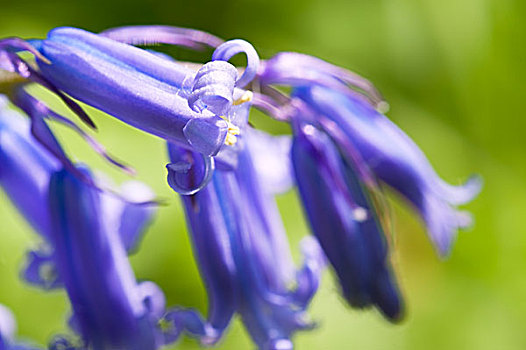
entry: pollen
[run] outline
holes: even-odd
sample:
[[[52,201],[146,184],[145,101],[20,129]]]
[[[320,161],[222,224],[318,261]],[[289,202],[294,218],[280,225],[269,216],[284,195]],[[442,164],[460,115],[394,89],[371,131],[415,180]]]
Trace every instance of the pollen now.
[[[252,101],[253,97],[253,93],[250,91],[245,91],[245,92],[239,99],[235,100],[234,100],[232,104],[235,106],[243,104],[243,103]]]
[[[225,140],[225,144],[231,146],[236,144],[237,142],[237,135],[241,134],[240,133],[240,128],[229,122],[228,121],[228,126],[226,139]]]
[[[229,146],[235,145],[237,142],[237,137],[241,132],[240,128],[230,122],[226,117],[222,116],[219,117],[221,118],[227,122],[227,134],[225,140],[225,144]]]

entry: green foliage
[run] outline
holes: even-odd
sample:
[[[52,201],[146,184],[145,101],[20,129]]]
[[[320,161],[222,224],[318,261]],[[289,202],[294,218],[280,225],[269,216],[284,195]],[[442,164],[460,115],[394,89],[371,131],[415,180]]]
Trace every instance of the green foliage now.
[[[281,50],[298,51],[315,55],[354,70],[376,83],[391,105],[390,116],[424,149],[440,174],[450,182],[458,183],[474,171],[485,178],[485,187],[480,197],[467,208],[477,217],[473,231],[460,234],[452,256],[444,262],[436,258],[422,228],[405,205],[391,195],[395,230],[393,259],[407,303],[407,318],[399,325],[390,325],[375,311],[358,312],[344,307],[330,273],[325,276],[321,293],[315,298],[312,313],[321,326],[313,332],[299,333],[296,340],[299,349],[517,349],[526,347],[526,337],[522,328],[526,321],[526,241],[524,212],[526,208],[526,165],[523,154],[526,149],[523,84],[526,80],[526,2],[517,0],[454,0],[284,1],[280,0],[186,1],[155,2],[130,0],[124,6],[106,0],[74,1],[57,0],[44,2],[33,0],[3,3],[0,25],[0,36],[42,37],[51,28],[61,25],[72,25],[95,31],[118,25],[159,23],[200,28],[226,38],[241,37],[252,42],[264,59]],[[138,278],[156,281],[165,290],[170,305],[180,304],[206,310],[206,299],[184,227],[184,219],[178,200],[165,183],[166,154],[162,142],[88,108],[99,127],[98,139],[114,154],[137,166],[139,177],[170,203],[161,209],[139,252],[132,259]],[[45,343],[52,334],[66,331],[65,322],[69,309],[63,292],[43,293],[20,282],[18,276],[25,250],[38,244],[38,238],[5,198],[1,196],[0,301],[12,308],[18,319],[20,335]],[[307,231],[294,192],[279,199],[293,247]],[[70,152],[89,164],[108,172],[121,182],[126,177],[102,162],[71,132],[56,127]],[[252,347],[240,323],[236,321],[219,349],[244,349]],[[183,59],[205,59],[209,53],[195,54],[166,47],[167,52]],[[41,90],[34,90],[55,108],[64,110],[61,104]],[[178,344],[177,349],[198,349],[194,341],[186,339]],[[279,125],[263,122],[265,127],[286,129]]]

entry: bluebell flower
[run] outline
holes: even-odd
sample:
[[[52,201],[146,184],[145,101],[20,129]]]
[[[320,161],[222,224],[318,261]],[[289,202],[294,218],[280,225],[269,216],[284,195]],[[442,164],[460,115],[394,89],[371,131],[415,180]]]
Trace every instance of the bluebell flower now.
[[[183,196],[183,202],[196,256],[209,296],[208,320],[204,321],[194,310],[180,310],[170,315],[173,322],[193,334],[199,336],[204,344],[211,344],[217,341],[235,313],[240,315],[247,330],[260,349],[292,349],[290,337],[296,330],[310,328],[314,325],[306,317],[305,310],[318,287],[320,270],[325,262],[316,240],[303,241],[305,260],[303,267],[297,271],[293,268],[287,241],[278,211],[271,192],[272,185],[281,181],[271,180],[267,181],[257,173],[248,146],[240,150],[238,163],[235,170],[219,170],[215,172],[210,183],[200,191],[192,196]],[[192,182],[200,182],[204,173],[202,161],[197,155],[171,144],[169,148],[172,163],[181,165],[178,171],[170,174],[181,187],[192,186]],[[245,142],[272,142],[271,138],[248,132]]]
[[[474,177],[462,186],[453,186],[446,183],[437,175],[421,150],[408,136],[386,117],[379,112],[386,109],[387,105],[371,83],[350,72],[313,57],[292,53],[281,53],[265,62],[259,74],[259,81],[263,86],[288,85],[294,87],[292,98],[299,100],[316,114],[315,120],[306,120],[322,129],[334,139],[340,149],[349,157],[360,158],[357,164],[364,179],[370,175],[367,182],[371,183],[377,179],[398,191],[415,207],[427,226],[431,240],[441,255],[448,255],[457,229],[470,226],[471,218],[467,213],[456,210],[455,206],[469,202],[477,195],[481,187],[480,178]],[[262,107],[272,112],[281,106],[275,106],[275,101],[263,100]],[[290,112],[285,116],[279,114],[279,118],[289,118],[297,113],[297,108],[289,108]]]
[[[294,139],[291,154],[300,195],[313,230],[338,277],[345,299],[353,306],[361,308],[376,305],[390,320],[397,320],[402,316],[403,308],[396,283],[392,276],[387,241],[370,192],[360,177],[355,165],[352,161],[344,158],[335,144],[327,135],[312,125],[298,121],[294,129]]]
[[[403,312],[403,303],[391,270],[390,255],[381,218],[381,185],[386,184],[394,188],[413,205],[427,226],[430,238],[440,255],[448,255],[457,229],[469,226],[472,220],[468,214],[457,210],[454,206],[469,202],[480,191],[481,181],[475,177],[462,186],[452,186],[446,183],[436,174],[423,153],[414,142],[386,117],[379,112],[388,106],[371,83],[355,74],[311,56],[293,53],[281,53],[262,63],[257,82],[262,94],[255,95],[254,104],[277,119],[291,123],[294,131],[294,140],[291,154],[301,199],[311,226],[338,277],[344,298],[353,306],[361,308],[376,305],[390,320],[399,320]],[[283,85],[293,87],[289,97],[274,87]]]
[[[223,146],[235,143],[235,138],[238,125],[233,125],[224,117],[235,102],[233,98],[234,87],[242,88],[255,76],[259,61],[257,54],[251,45],[241,40],[234,40],[221,44],[214,52],[211,62],[204,65],[196,72],[180,64],[145,50],[127,44],[163,42],[186,46],[216,45],[222,41],[212,36],[189,30],[177,30],[167,33],[169,27],[147,27],[140,32],[135,28],[123,28],[98,35],[80,29],[64,27],[52,30],[46,39],[25,41],[15,38],[5,39],[0,42],[0,49],[7,58],[0,62],[0,67],[20,74],[60,95],[76,113],[90,125],[95,126],[81,108],[63,94],[65,93],[140,129],[207,156],[212,156],[218,153]],[[236,68],[226,61],[240,52],[246,53],[248,65],[244,73],[239,78]],[[11,52],[20,50],[30,51],[37,59],[38,69],[33,68]]]
[[[23,115],[9,108],[6,98],[0,95],[0,185],[12,202],[32,227],[44,240],[48,245],[51,228],[48,205],[49,195],[49,183],[51,174],[63,169],[63,164],[38,142],[33,137],[31,130],[31,124]],[[152,194],[146,186],[136,181],[132,181],[123,185],[122,195],[116,195],[100,192],[105,208],[105,215],[117,221],[119,234],[123,243],[128,251],[133,251],[136,247],[141,238],[145,228],[151,220],[155,209],[151,206],[140,204],[148,201],[152,198]],[[29,267],[25,274],[32,283],[51,286],[39,274],[40,264],[47,260],[47,247],[42,251],[30,252],[31,260],[42,260],[37,264]],[[53,142],[59,147],[58,142],[53,138]]]
[[[73,313],[70,323],[82,338],[81,345],[96,349],[157,349],[165,343],[164,332],[158,324],[165,312],[163,292],[152,282],[137,282],[127,257],[127,251],[135,249],[144,228],[150,221],[154,210],[150,201],[151,193],[144,185],[137,183],[128,183],[123,190],[135,197],[136,203],[111,193],[106,193],[77,177],[54,158],[31,135],[29,121],[17,113],[4,108],[0,116],[0,183],[10,198],[45,241],[44,249],[30,253],[30,261],[24,273],[26,280],[45,288],[64,287],[71,302]],[[87,170],[81,169],[87,178],[92,178]]]
[[[439,253],[444,256],[449,253],[458,228],[468,228],[471,224],[471,216],[463,211],[457,211],[455,206],[469,202],[477,195],[481,187],[480,178],[474,177],[462,186],[453,186],[444,182],[435,172],[423,153],[412,140],[387,118],[378,112],[366,102],[351,95],[347,95],[321,87],[297,89],[296,95],[307,103],[318,113],[322,113],[332,122],[332,129],[336,125],[362,159],[365,165],[376,178],[395,189],[413,205],[427,226],[430,238]]]
[[[238,159],[238,154],[246,137],[248,118],[251,105],[250,101],[234,105],[225,116],[229,123],[242,126],[236,129],[236,142],[228,147],[223,149],[214,157],[203,157],[204,172],[201,182],[193,183],[191,187],[183,187],[189,184],[179,184],[172,176],[168,176],[168,184],[177,192],[184,195],[189,195],[197,193],[200,190],[209,182],[216,168],[223,170],[232,170],[237,167]],[[176,164],[170,163],[166,166],[168,170],[169,174],[177,173],[183,165],[181,160]],[[236,88],[234,96],[242,100],[244,92]],[[183,166],[191,166],[189,163]]]
[[[403,303],[392,269],[383,210],[382,187],[388,185],[400,193],[415,209],[424,222],[438,254],[447,256],[457,231],[472,224],[470,215],[455,208],[472,200],[481,188],[481,180],[475,177],[460,186],[449,185],[438,176],[419,147],[384,114],[389,107],[373,84],[360,76],[311,56],[284,51],[261,63],[254,48],[244,40],[223,41],[214,36],[194,30],[163,26],[120,27],[97,34],[74,28],[55,28],[42,40],[5,39],[0,41],[0,68],[21,76],[23,80],[9,80],[6,91],[11,101],[28,115],[31,122],[20,122],[7,112],[0,116],[0,185],[48,245],[33,253],[24,275],[27,281],[48,288],[65,287],[74,308],[71,324],[83,340],[78,345],[61,336],[53,341],[51,349],[109,348],[154,349],[174,340],[184,331],[198,337],[205,346],[218,342],[236,312],[260,349],[290,349],[294,332],[314,326],[306,316],[306,309],[317,289],[325,257],[333,267],[346,302],[357,308],[377,307],[389,320],[399,320],[403,314]],[[61,116],[24,90],[28,82],[40,84],[60,97],[88,126],[96,126],[74,99],[81,101],[168,142],[170,162],[167,166],[169,185],[182,196],[194,250],[210,300],[206,319],[193,309],[175,309],[164,316],[164,295],[152,282],[137,283],[126,256],[133,249],[151,215],[148,207],[102,191],[90,172],[72,163],[46,123],[55,120],[78,132],[99,153],[115,165],[130,171],[74,122]],[[295,184],[314,235],[303,242],[304,266],[297,271],[291,259],[288,243],[273,196],[291,188]],[[215,48],[210,62],[193,69],[162,54],[134,47],[156,43]],[[249,127],[248,116],[252,105],[292,126],[292,136],[273,137]],[[247,68],[241,73],[227,61],[239,52],[247,55]],[[21,50],[34,54],[36,65],[29,64],[18,55]],[[290,87],[290,95],[281,91],[281,86]]]
[[[119,223],[111,220],[111,216],[105,217],[104,204],[98,191],[77,178],[66,170],[62,170],[51,175],[49,190],[49,201],[52,227],[50,239],[53,250],[53,262],[68,294],[73,310],[73,315],[70,324],[82,337],[85,345],[95,349],[156,349],[164,344],[164,337],[158,323],[164,313],[164,295],[158,287],[151,282],[137,282],[128,260],[125,248],[118,231]]]

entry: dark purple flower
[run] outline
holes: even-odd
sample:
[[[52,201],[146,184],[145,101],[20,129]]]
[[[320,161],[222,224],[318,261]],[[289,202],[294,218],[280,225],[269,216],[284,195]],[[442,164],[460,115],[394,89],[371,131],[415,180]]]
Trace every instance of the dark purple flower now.
[[[314,87],[297,89],[295,95],[304,101],[319,114],[328,120],[325,125],[329,132],[341,132],[343,137],[347,138],[357,154],[361,157],[364,164],[375,177],[395,189],[415,207],[427,226],[431,240],[441,255],[448,255],[458,228],[465,228],[471,226],[471,218],[467,213],[456,210],[455,206],[469,202],[477,195],[481,187],[481,180],[476,176],[462,186],[453,186],[446,183],[436,174],[423,153],[412,140],[387,118],[379,113],[366,102],[352,95],[344,94],[321,87]]]
[[[45,244],[49,245],[51,226],[49,214],[49,182],[52,173],[59,171],[64,167],[52,154],[33,138],[30,130],[31,126],[29,120],[8,107],[4,97],[0,102],[0,185],[13,203],[38,234],[44,238]],[[145,228],[151,220],[155,210],[154,206],[141,204],[152,199],[153,193],[144,185],[134,180],[123,185],[120,191],[123,195],[117,195],[101,192],[100,196],[105,210],[104,215],[116,225],[122,242],[128,251],[133,250],[137,245]],[[45,278],[58,276],[44,276],[41,266],[49,261],[49,248],[44,246],[43,250],[30,253],[30,263],[25,273],[25,277],[33,283],[48,287],[55,286],[56,281]],[[58,144],[53,137],[53,143]]]
[[[254,105],[278,119],[293,124],[294,140],[291,154],[297,183],[303,204],[312,228],[337,275],[345,298],[352,306],[361,307],[376,305],[389,319],[398,320],[403,312],[403,304],[391,270],[388,247],[380,217],[379,203],[383,203],[379,188],[383,183],[396,189],[415,207],[427,226],[429,235],[439,254],[446,256],[458,228],[465,228],[471,224],[471,217],[454,206],[469,202],[480,191],[481,183],[477,177],[462,186],[451,186],[439,178],[418,146],[392,122],[379,112],[388,106],[371,83],[355,74],[311,56],[293,53],[281,53],[262,63],[257,82],[260,93],[255,95]],[[292,92],[289,96],[277,90],[275,86],[291,86]]]
[[[315,114],[314,120],[307,119],[306,121],[324,130],[347,156],[357,158],[357,166],[364,177],[369,173],[368,183],[374,182],[376,178],[397,190],[415,207],[427,226],[430,237],[440,255],[447,255],[458,228],[465,228],[471,224],[470,216],[455,209],[456,205],[465,204],[477,195],[481,187],[480,179],[475,177],[462,186],[453,186],[446,183],[436,174],[423,153],[413,141],[377,109],[384,109],[387,105],[369,82],[345,70],[313,57],[292,53],[283,53],[277,55],[264,63],[259,73],[260,84],[264,86],[275,85],[289,85],[293,87],[292,100],[288,100],[285,106],[274,105],[276,101],[254,101],[268,111],[285,110],[289,111],[286,115],[278,114],[280,118],[288,119],[299,113],[295,106],[307,105]]]
[[[447,185],[436,173],[418,146],[384,115],[389,106],[369,80],[317,58],[292,52],[280,53],[260,64],[255,48],[243,40],[225,41],[200,31],[164,26],[119,27],[97,34],[74,28],[55,28],[42,40],[5,39],[0,41],[0,68],[25,78],[8,82],[8,98],[29,116],[30,122],[20,122],[7,111],[0,118],[0,182],[13,202],[47,243],[43,249],[33,252],[24,278],[47,288],[64,286],[73,305],[72,327],[82,336],[82,345],[61,337],[52,342],[52,348],[96,348],[154,349],[177,338],[183,330],[199,338],[204,345],[217,342],[235,314],[239,314],[256,345],[262,349],[291,349],[294,331],[312,327],[305,310],[316,292],[325,255],[336,273],[344,299],[357,308],[376,307],[390,320],[400,320],[404,305],[392,272],[389,247],[382,218],[382,185],[393,187],[414,207],[427,226],[430,238],[440,255],[448,255],[457,230],[470,226],[471,216],[455,208],[472,200],[482,187],[477,177],[460,186]],[[150,215],[149,207],[100,190],[101,184],[87,170],[72,164],[46,123],[53,119],[77,131],[95,150],[112,163],[129,170],[72,121],[56,113],[24,90],[28,82],[38,83],[54,93],[89,126],[96,127],[74,98],[169,142],[168,184],[182,196],[196,256],[210,300],[206,319],[194,310],[174,309],[163,318],[164,296],[152,282],[137,282],[126,256],[134,248]],[[295,182],[315,238],[309,237],[304,244],[305,265],[296,271],[273,195],[288,190]],[[132,46],[160,43],[197,48],[207,45],[215,49],[210,62],[199,66],[181,64],[165,55]],[[247,126],[250,107],[254,106],[292,127],[293,136],[274,137]],[[227,61],[239,52],[247,55],[247,66],[242,74]],[[16,53],[27,50],[36,58],[36,66],[28,64]]]
[[[182,310],[172,313],[171,318],[176,325],[182,325],[187,331],[200,337],[203,343],[208,344],[217,341],[235,313],[240,315],[246,328],[260,349],[292,349],[290,337],[297,330],[313,327],[306,317],[305,310],[318,286],[320,271],[323,265],[323,259],[317,243],[313,240],[303,241],[305,260],[302,270],[295,271],[291,261],[288,244],[276,205],[273,200],[268,186],[255,170],[249,147],[240,150],[238,163],[236,170],[219,170],[215,172],[210,183],[199,192],[191,196],[183,196],[183,202],[194,245],[194,249],[210,299],[207,321],[202,321],[200,316],[191,310]],[[202,160],[195,154],[172,145],[168,148],[173,164],[192,165],[180,169],[175,175],[179,184],[186,183],[190,188],[195,183],[201,182],[204,175]],[[268,141],[265,137],[248,132],[245,139],[247,143],[258,139]]]
[[[45,241],[44,249],[30,253],[30,261],[23,275],[29,282],[48,288],[63,286],[67,292],[73,309],[73,314],[70,324],[82,337],[84,344],[94,349],[156,349],[165,343],[165,338],[158,324],[164,313],[164,295],[153,282],[137,282],[127,258],[127,251],[135,248],[145,226],[150,220],[154,211],[151,201],[152,193],[142,184],[135,182],[126,184],[122,191],[128,194],[128,201],[115,194],[105,192],[87,183],[65,168],[52,155],[31,137],[29,121],[4,106],[0,118],[0,183],[10,198]],[[88,171],[81,169],[86,178],[92,178]]]
[[[164,343],[161,330],[157,325],[164,312],[164,295],[158,287],[151,282],[137,282],[128,260],[125,248],[118,231],[118,222],[111,221],[111,215],[105,216],[104,203],[98,190],[86,184],[64,169],[51,175],[49,191],[49,202],[52,226],[50,240],[53,251],[53,262],[68,294],[73,310],[71,325],[81,336],[86,345],[95,349],[156,349]]]
[[[375,305],[390,319],[397,320],[403,315],[402,302],[395,282],[392,276],[387,243],[371,194],[362,181],[352,161],[344,158],[334,143],[327,135],[310,124],[298,121],[294,129],[294,139],[291,153],[299,192],[313,231],[337,274],[344,297],[352,306],[362,308]]]

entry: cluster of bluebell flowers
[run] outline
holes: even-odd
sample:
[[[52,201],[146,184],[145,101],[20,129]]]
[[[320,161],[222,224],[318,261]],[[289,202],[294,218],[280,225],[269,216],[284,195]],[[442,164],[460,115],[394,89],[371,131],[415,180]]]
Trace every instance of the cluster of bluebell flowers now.
[[[470,215],[455,208],[470,201],[480,191],[481,181],[475,176],[462,186],[451,186],[440,179],[416,144],[384,115],[387,104],[369,81],[351,72],[314,57],[287,51],[261,61],[253,46],[241,39],[227,41],[197,30],[165,26],[136,26],[111,29],[97,34],[74,28],[55,28],[43,39],[0,39],[0,90],[6,95],[0,102],[0,186],[42,239],[41,248],[29,252],[22,276],[28,283],[44,290],[63,288],[71,303],[70,334],[56,336],[49,344],[48,349],[158,349],[187,333],[210,347],[218,342],[234,316],[238,314],[258,349],[293,349],[293,333],[316,326],[306,311],[319,286],[322,271],[329,264],[337,278],[343,298],[355,308],[377,307],[388,320],[397,321],[403,316],[404,305],[393,270],[385,220],[383,186],[392,187],[412,205],[427,227],[431,240],[440,256],[448,255],[457,231],[472,224]],[[53,134],[50,119],[77,131],[104,159],[130,173],[134,170],[109,154],[80,124],[56,112],[26,91],[29,84],[39,84],[57,95],[88,129],[97,129],[79,101],[167,141],[167,182],[181,197],[194,251],[209,298],[207,315],[181,306],[166,307],[164,294],[153,281],[137,281],[127,255],[136,250],[158,204],[146,185],[130,181],[119,190],[83,165],[74,163]],[[294,264],[275,196],[296,187],[313,234],[301,241],[302,266]],[[193,49],[209,47],[214,50],[210,61],[201,65],[179,62],[162,53],[137,47],[165,43]],[[292,135],[273,136],[255,128],[248,120],[251,107],[291,126]],[[34,349],[13,340],[10,316],[0,317],[0,349]],[[227,62],[238,53],[246,55],[246,67],[240,69]],[[35,58],[30,60],[19,53],[28,52]]]

